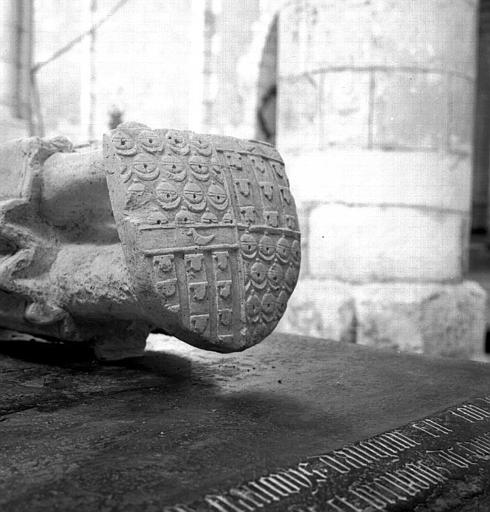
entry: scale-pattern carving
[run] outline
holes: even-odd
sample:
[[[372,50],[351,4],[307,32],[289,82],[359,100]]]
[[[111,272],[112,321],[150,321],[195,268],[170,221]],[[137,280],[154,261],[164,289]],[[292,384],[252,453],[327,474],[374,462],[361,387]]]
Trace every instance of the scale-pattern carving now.
[[[189,342],[197,344],[207,344],[224,351],[243,348],[259,341],[272,331],[283,313],[298,276],[300,261],[300,240],[295,207],[281,158],[273,146],[255,141],[242,141],[229,137],[197,135],[191,132],[171,130],[152,130],[142,125],[126,124],[111,133],[105,140],[106,165],[109,187],[128,264],[133,266],[137,275],[136,292],[145,297],[150,312],[165,316],[170,311],[176,315],[169,320],[169,330],[175,323],[183,327],[179,334],[183,339],[189,331]]]

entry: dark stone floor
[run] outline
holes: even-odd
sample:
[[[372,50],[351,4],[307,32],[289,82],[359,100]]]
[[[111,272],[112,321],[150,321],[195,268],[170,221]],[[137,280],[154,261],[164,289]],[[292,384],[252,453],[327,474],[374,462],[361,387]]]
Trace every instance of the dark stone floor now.
[[[20,342],[0,343],[0,510],[17,511],[162,510],[164,505],[195,499],[210,491],[237,484],[278,467],[283,467],[431,414],[474,396],[490,395],[490,366],[486,364],[388,353],[357,346],[285,335],[273,335],[260,345],[242,353],[225,356],[188,348],[178,343],[170,344],[166,353],[148,352],[145,357],[116,364],[97,364],[88,351],[44,344],[30,345]]]

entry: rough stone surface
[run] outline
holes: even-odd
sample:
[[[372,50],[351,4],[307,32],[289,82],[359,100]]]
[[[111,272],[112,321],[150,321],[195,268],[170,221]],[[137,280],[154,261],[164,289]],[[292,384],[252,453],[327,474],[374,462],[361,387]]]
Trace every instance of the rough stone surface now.
[[[321,454],[431,415],[468,399],[490,394],[490,375],[485,364],[394,354],[353,345],[295,336],[273,336],[244,353],[223,355],[200,351],[177,341],[155,340],[165,352],[148,352],[145,357],[113,365],[99,365],[86,355],[67,346],[40,345],[28,347],[21,343],[0,344],[0,431],[0,509],[10,512],[91,512],[96,510],[153,512],[217,492]],[[464,483],[462,478],[448,482],[451,488]],[[427,508],[447,512],[449,508]],[[438,498],[441,485],[432,499]]]
[[[343,70],[338,72],[327,72],[320,76],[322,85],[319,101],[321,114],[320,141],[320,147],[325,148],[333,146],[360,147],[367,147],[369,143],[370,77],[370,71]]]
[[[322,337],[333,340],[344,342],[355,342],[356,334],[356,321],[354,297],[352,293],[352,286],[338,281],[327,281],[308,278],[300,280],[289,302],[285,315],[277,327],[279,331],[310,336]]]
[[[443,150],[447,145],[448,102],[450,92],[447,87],[446,76],[441,73],[418,73],[403,71],[391,70],[387,72],[376,71],[374,78],[373,129],[373,146],[379,148],[392,149]],[[459,119],[462,125],[471,124],[471,117],[467,119]]]
[[[460,155],[436,152],[410,151],[385,151],[354,148],[344,149],[332,148],[327,151],[303,151],[297,154],[283,152],[290,182],[297,203],[322,202],[340,202],[348,204],[413,206],[444,210],[456,210],[469,214],[471,193],[471,159]]]
[[[342,342],[352,342],[384,349],[463,358],[482,358],[484,354],[484,336],[486,329],[486,292],[476,283],[468,281],[453,285],[396,283],[383,283],[360,285],[350,285],[337,281],[306,278],[300,281],[289,303],[284,316],[277,329],[284,332],[303,333]]]
[[[460,279],[462,275],[462,257],[465,248],[462,239],[465,234],[463,229],[466,224],[466,217],[458,212],[445,212],[419,208],[409,208],[397,206],[334,204],[322,204],[311,211],[309,226],[309,268],[312,275],[329,279],[337,279],[360,283],[391,280],[439,281]]]
[[[416,0],[408,2],[401,0],[378,0],[372,3],[361,0],[346,0],[342,2],[333,1],[288,2],[281,12],[281,44],[286,56],[280,69],[283,76],[335,67],[404,67],[434,70],[441,69],[471,77],[475,76],[474,50],[476,45],[476,23],[477,9],[475,3],[464,0]]]
[[[192,344],[221,352],[241,350],[260,341],[273,330],[284,311],[298,277],[301,254],[297,215],[281,157],[273,147],[265,143],[170,130],[152,130],[142,124],[125,123],[106,137],[103,152],[95,146],[76,151],[65,137],[49,140],[35,138],[11,142],[0,148],[3,187],[0,199],[0,327],[66,341],[95,343],[97,355],[109,359],[133,355],[144,348],[148,332],[155,330],[173,334]]]
[[[319,106],[320,90],[320,85],[318,76],[305,75],[281,80],[279,87],[281,92],[278,99],[278,124],[280,128],[280,135],[281,143],[285,148],[303,151],[310,149],[318,149],[320,141],[320,129],[321,123]]]
[[[464,282],[458,285],[417,285],[397,284],[371,285],[354,288],[357,325],[357,342],[361,344],[398,350],[454,357],[470,357],[481,354],[484,350],[483,343],[486,326],[485,311],[486,292],[477,284],[472,282]]]

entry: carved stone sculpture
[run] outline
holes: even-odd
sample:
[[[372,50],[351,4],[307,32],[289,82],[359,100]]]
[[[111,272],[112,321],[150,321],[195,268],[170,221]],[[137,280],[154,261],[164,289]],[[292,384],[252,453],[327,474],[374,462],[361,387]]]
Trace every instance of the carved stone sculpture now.
[[[273,147],[265,143],[172,130],[152,130],[142,124],[126,123],[104,137],[103,149],[96,146],[74,149],[66,138],[46,140],[36,138],[14,141],[0,147],[0,326],[4,329],[49,339],[93,343],[99,357],[112,360],[142,352],[148,332],[165,332],[201,348],[225,352],[242,350],[261,341],[274,329],[297,282],[300,262],[300,239],[296,211],[281,157]]]

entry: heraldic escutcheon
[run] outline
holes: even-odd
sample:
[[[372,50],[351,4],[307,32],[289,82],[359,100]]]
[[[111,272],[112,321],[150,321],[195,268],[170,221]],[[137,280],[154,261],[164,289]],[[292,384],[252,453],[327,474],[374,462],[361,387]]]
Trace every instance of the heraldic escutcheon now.
[[[274,329],[286,308],[288,300],[297,282],[300,263],[300,236],[294,200],[291,195],[282,159],[277,151],[268,143],[240,140],[233,137],[200,135],[189,131],[153,130],[138,124],[124,124],[104,137],[104,166],[116,224],[135,294],[149,320],[156,326],[195,346],[226,352],[244,349],[261,341]]]
[[[280,154],[266,143],[221,136],[205,136],[186,131],[154,130],[137,123],[124,123],[104,137],[104,143],[76,148],[65,137],[21,139],[0,144],[0,340],[25,335],[43,339],[92,344],[99,359],[117,359],[142,354],[149,332],[167,333],[202,348],[225,352],[241,350],[262,341],[274,328],[283,314],[298,277],[300,261],[300,235],[295,207]]]

